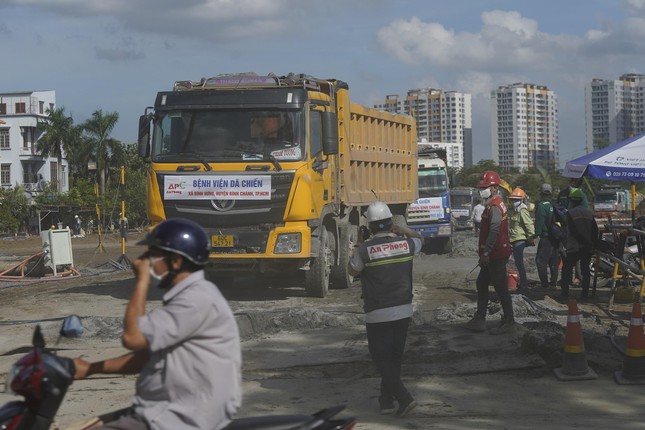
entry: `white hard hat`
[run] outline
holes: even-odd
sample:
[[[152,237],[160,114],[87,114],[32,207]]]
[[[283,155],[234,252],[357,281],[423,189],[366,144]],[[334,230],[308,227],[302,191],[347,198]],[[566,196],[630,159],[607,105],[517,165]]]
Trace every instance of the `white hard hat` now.
[[[374,222],[386,219],[392,218],[392,214],[389,208],[384,202],[377,201],[370,204],[366,212],[366,215],[368,222]]]
[[[78,218],[80,216],[76,215],[75,214],[75,218]]]

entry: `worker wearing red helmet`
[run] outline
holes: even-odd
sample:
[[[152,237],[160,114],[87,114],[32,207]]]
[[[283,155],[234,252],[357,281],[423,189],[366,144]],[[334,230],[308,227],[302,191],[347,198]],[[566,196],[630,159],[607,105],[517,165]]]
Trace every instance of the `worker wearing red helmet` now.
[[[500,334],[510,332],[515,328],[514,316],[511,297],[507,287],[507,263],[512,251],[509,238],[507,210],[499,193],[499,187],[501,180],[498,173],[494,171],[487,171],[482,174],[479,184],[480,195],[484,202],[485,208],[482,218],[479,239],[479,259],[480,271],[476,282],[477,292],[477,310],[473,318],[464,326],[468,329],[481,332],[486,330],[486,317],[489,298],[489,285],[492,283],[501,303],[504,315],[501,326],[491,329],[491,334]]]

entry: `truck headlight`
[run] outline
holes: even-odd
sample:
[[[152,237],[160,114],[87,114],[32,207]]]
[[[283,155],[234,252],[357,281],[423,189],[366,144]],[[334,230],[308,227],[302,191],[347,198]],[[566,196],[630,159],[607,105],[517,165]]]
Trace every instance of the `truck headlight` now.
[[[287,233],[279,234],[277,238],[276,243],[274,250],[274,254],[293,254],[301,252],[301,233],[297,232],[298,233]]]
[[[439,227],[438,232],[439,235],[450,235],[451,233],[451,226],[449,225],[444,225]]]

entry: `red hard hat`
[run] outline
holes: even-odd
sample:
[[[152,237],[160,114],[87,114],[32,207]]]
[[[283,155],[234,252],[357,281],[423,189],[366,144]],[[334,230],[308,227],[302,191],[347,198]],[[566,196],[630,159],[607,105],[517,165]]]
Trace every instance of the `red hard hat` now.
[[[482,175],[480,179],[479,186],[481,188],[486,188],[492,185],[500,185],[501,181],[500,177],[498,173],[494,171],[485,171]]]

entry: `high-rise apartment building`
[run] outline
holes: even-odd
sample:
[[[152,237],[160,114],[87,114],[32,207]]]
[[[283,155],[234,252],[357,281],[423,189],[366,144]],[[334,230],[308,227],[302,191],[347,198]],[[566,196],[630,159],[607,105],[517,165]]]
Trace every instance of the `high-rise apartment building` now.
[[[594,79],[586,85],[585,90],[586,147],[588,154],[608,144],[613,144],[645,132],[645,75],[639,74],[624,74],[617,80]]]
[[[559,147],[557,95],[545,86],[527,83],[516,83],[506,86],[501,86],[491,92],[491,140],[493,159],[502,167],[512,167],[523,169],[538,167],[549,169],[555,168],[558,164]]]
[[[462,154],[456,164],[460,167],[472,165],[472,117],[471,94],[427,88],[409,90],[404,100],[398,95],[387,95],[384,104],[373,107],[393,113],[402,113],[411,115],[416,119],[417,127],[418,141],[445,143],[455,143],[461,145],[463,149]]]

